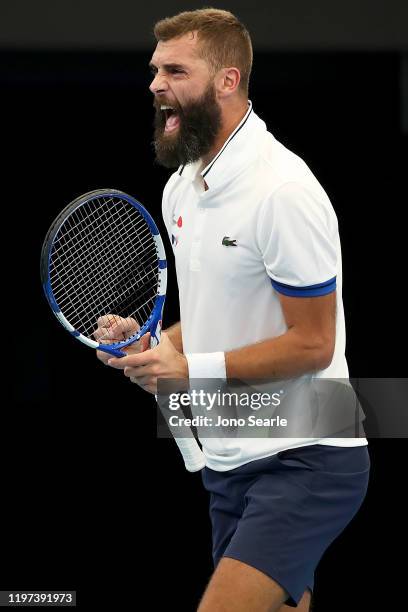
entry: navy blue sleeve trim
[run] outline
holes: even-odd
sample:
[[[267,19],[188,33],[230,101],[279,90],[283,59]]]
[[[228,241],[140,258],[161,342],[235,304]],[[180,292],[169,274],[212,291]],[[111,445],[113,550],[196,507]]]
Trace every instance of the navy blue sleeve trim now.
[[[333,278],[325,282],[309,286],[300,287],[296,287],[284,284],[271,279],[272,285],[276,291],[284,295],[294,297],[314,297],[326,295],[336,290],[336,277]]]

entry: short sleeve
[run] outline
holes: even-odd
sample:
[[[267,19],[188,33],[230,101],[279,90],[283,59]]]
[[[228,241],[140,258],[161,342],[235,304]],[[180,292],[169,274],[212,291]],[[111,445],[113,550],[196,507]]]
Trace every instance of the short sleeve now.
[[[275,290],[282,294],[293,297],[310,297],[326,295],[336,290],[338,232],[337,219],[328,198],[324,199],[322,195],[316,195],[311,188],[292,181],[281,186],[265,201],[259,215],[257,227],[257,239],[267,273]]]

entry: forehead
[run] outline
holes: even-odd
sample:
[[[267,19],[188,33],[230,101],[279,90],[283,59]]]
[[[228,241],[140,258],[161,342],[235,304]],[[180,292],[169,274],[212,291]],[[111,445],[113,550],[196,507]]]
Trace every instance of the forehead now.
[[[195,31],[167,41],[159,41],[153,54],[151,61],[154,65],[158,67],[162,64],[178,63],[176,64],[185,63],[192,66],[205,65],[206,63],[203,59],[198,56],[197,47],[197,35]]]

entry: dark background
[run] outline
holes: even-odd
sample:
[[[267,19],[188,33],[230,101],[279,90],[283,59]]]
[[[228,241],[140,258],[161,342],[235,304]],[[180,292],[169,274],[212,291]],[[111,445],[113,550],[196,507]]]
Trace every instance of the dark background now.
[[[164,234],[160,215],[161,193],[169,172],[155,165],[151,146],[153,113],[147,64],[155,44],[150,32],[155,19],[189,8],[200,8],[201,3],[157,3],[149,10],[127,2],[26,2],[2,3],[0,17],[0,79],[3,128],[2,194],[4,291],[5,373],[1,420],[1,524],[0,589],[77,589],[80,608],[90,609],[92,601],[118,609],[139,607],[142,596],[154,607],[193,611],[211,572],[210,532],[206,498],[199,475],[187,474],[172,440],[155,440],[155,406],[149,397],[137,391],[119,372],[108,370],[58,326],[41,294],[39,260],[42,241],[53,218],[75,196],[98,187],[115,187],[136,196],[152,213]],[[328,193],[338,216],[343,249],[344,299],[347,328],[347,356],[352,377],[401,377],[406,375],[405,297],[406,227],[404,219],[408,121],[407,35],[402,3],[378,3],[312,3],[260,3],[255,11],[248,3],[230,2],[211,4],[232,10],[247,24],[253,37],[255,55],[250,99],[274,136],[306,160]],[[369,440],[372,468],[369,492],[358,515],[324,555],[316,573],[315,612],[369,609],[375,604],[392,608],[401,573],[396,557],[403,544],[405,512],[403,502],[407,439]],[[178,319],[177,289],[172,271],[166,305],[165,326]]]

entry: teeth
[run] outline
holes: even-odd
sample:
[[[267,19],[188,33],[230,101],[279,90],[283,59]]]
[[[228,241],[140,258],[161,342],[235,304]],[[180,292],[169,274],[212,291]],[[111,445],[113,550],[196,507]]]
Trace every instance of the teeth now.
[[[173,107],[166,105],[161,105],[161,110],[174,110],[174,107]]]

